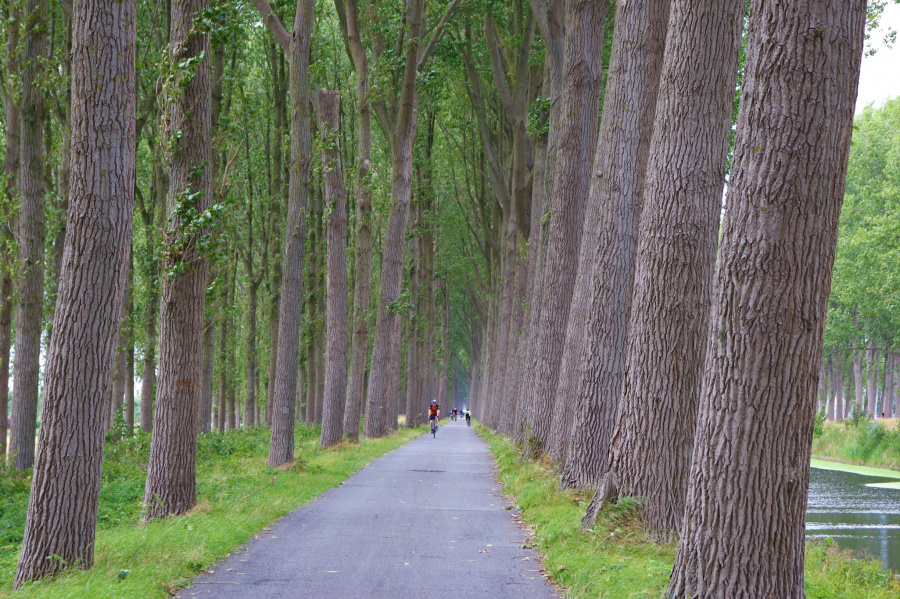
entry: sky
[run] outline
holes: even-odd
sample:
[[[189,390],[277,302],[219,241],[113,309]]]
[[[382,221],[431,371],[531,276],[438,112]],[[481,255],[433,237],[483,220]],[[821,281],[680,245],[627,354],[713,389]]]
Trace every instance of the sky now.
[[[872,32],[870,39],[867,43],[867,49],[876,49],[874,55],[864,57],[862,62],[860,80],[855,113],[859,114],[866,105],[873,104],[877,107],[881,105],[888,99],[900,96],[900,34],[898,34],[898,41],[894,43],[892,48],[887,48],[883,42],[884,37],[889,29],[900,32],[900,5],[890,4],[885,9],[880,21],[880,29]]]

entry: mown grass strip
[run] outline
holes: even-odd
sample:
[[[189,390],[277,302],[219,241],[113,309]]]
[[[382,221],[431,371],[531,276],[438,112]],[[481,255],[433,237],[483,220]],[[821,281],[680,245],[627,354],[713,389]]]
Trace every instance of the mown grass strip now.
[[[604,510],[593,529],[581,531],[580,520],[591,497],[591,492],[559,491],[559,473],[549,463],[522,459],[520,449],[507,438],[477,424],[477,430],[491,446],[498,462],[498,476],[507,494],[521,509],[521,518],[534,529],[536,547],[540,550],[548,576],[560,586],[565,597],[573,599],[658,599],[664,596],[676,551],[676,544],[658,545],[650,541],[638,522],[639,501],[625,500]],[[839,550],[831,541],[807,545],[806,586],[808,599],[896,599],[900,594],[900,583],[875,560],[854,559],[848,552]]]
[[[363,439],[359,445],[345,445],[322,451],[318,446],[318,429],[300,427],[297,432],[298,460],[293,467],[274,469],[266,467],[268,430],[235,431],[201,440],[198,463],[198,505],[189,515],[145,524],[136,524],[140,506],[132,497],[143,489],[143,479],[135,470],[145,475],[144,446],[126,456],[118,455],[114,446],[105,455],[103,488],[94,568],[84,571],[73,571],[29,585],[18,591],[10,591],[18,552],[18,546],[8,546],[0,555],[0,597],[62,599],[136,598],[147,599],[168,597],[271,523],[345,480],[372,460],[403,445],[421,434],[424,429],[402,429],[392,436],[379,439]],[[107,471],[123,470],[120,477]]]

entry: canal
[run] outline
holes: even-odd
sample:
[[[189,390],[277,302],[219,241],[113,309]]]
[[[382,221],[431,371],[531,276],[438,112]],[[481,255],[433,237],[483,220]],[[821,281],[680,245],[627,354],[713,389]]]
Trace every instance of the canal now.
[[[821,469],[815,467],[811,469],[806,531],[807,538],[820,538],[831,537],[840,547],[849,549],[858,555],[876,558],[887,568],[900,572],[900,482],[899,478]]]

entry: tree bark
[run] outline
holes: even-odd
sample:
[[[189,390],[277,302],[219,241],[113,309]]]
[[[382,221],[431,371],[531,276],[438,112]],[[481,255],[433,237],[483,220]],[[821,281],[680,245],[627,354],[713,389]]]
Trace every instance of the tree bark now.
[[[658,541],[666,542],[678,532],[683,514],[698,397],[701,386],[723,189],[741,42],[744,0],[710,3],[674,0],[671,10],[643,200],[643,209],[638,227],[633,296],[627,330],[624,383],[616,424],[611,438],[607,472],[588,512],[591,521],[603,503],[620,496],[645,498],[641,517],[644,525]]]
[[[294,412],[297,384],[300,332],[303,266],[306,232],[306,214],[309,198],[309,174],[311,143],[308,77],[309,52],[314,16],[314,3],[310,0],[297,0],[292,34],[286,51],[289,55],[289,74],[291,145],[289,176],[289,194],[284,245],[282,253],[282,276],[280,297],[278,347],[274,392],[272,400],[272,423],[268,466],[275,467],[291,463],[294,457]]]
[[[575,417],[568,455],[561,485],[579,487],[597,484],[606,469],[609,443],[622,386],[628,316],[630,307],[636,239],[667,28],[669,0],[641,0],[637,2],[617,3],[616,24],[594,170],[587,212],[597,223],[596,244],[582,246],[583,276],[589,277],[584,295],[572,299],[590,303],[582,348],[573,347],[580,365]]]
[[[19,164],[20,126],[19,109],[12,89],[7,86],[3,90],[5,129],[5,152],[3,164],[3,172],[5,179],[4,193],[8,212],[4,211],[2,224],[0,224],[0,293],[0,464],[5,464],[7,445],[7,424],[9,385],[9,375],[12,323],[14,305],[13,262],[14,258],[10,250],[14,239],[15,217],[13,211],[17,198],[17,185]],[[7,48],[16,48],[18,44],[19,23],[14,6],[7,2],[3,15],[7,22]],[[18,74],[16,52],[8,52],[6,69],[7,77]]]
[[[215,321],[211,314],[205,315],[201,349],[201,364],[200,397],[198,411],[198,432],[203,435],[210,432],[215,424],[212,420],[214,373],[215,339]]]
[[[854,411],[865,411],[863,395],[863,375],[861,351],[858,349],[853,350],[853,369],[855,386],[854,391],[855,398]]]
[[[54,333],[48,347],[41,432],[20,559],[15,578],[15,585],[73,566],[90,567],[92,563],[104,439],[103,424],[125,283],[132,223],[135,168],[135,3],[131,0],[114,3],[86,0],[74,4],[73,27],[73,87],[71,184],[69,202],[71,210],[58,295]]]
[[[870,339],[866,353],[867,378],[866,395],[866,401],[867,405],[866,410],[867,415],[872,418],[876,418],[877,398],[877,350],[874,339]]]
[[[835,422],[835,411],[836,397],[832,392],[833,390],[836,394],[836,385],[837,377],[835,376],[834,359],[834,353],[827,358],[827,367],[822,369],[821,377],[823,380],[830,380],[831,384],[829,386],[826,382],[824,386],[826,407],[826,419],[831,422]]]
[[[356,188],[357,215],[355,273],[352,350],[344,416],[344,435],[354,443],[358,440],[360,425],[360,414],[365,397],[365,378],[369,336],[368,320],[371,289],[372,241],[371,221],[372,194],[367,177],[372,168],[371,159],[372,144],[371,107],[369,99],[369,70],[368,57],[362,42],[359,25],[357,0],[346,0],[345,21],[346,38],[356,76],[358,130],[357,163],[355,184]]]
[[[843,420],[844,391],[843,356],[838,347],[835,347],[835,359],[833,364],[835,385],[835,420],[839,421]]]
[[[567,30],[559,122],[559,139],[553,189],[550,199],[550,227],[540,316],[536,323],[535,343],[534,382],[526,391],[527,425],[530,429],[528,448],[538,451],[546,451],[550,435],[553,415],[553,405],[565,341],[566,327],[579,262],[571,257],[579,255],[590,179],[591,160],[597,141],[598,118],[607,0],[595,1],[572,3],[566,15]]]
[[[346,200],[340,156],[339,133],[340,91],[329,92],[321,91],[315,96],[314,104],[323,140],[322,160],[325,190],[325,202],[327,217],[326,233],[327,323],[325,358],[325,380],[322,418],[321,447],[328,447],[339,443],[344,433],[344,410],[347,393],[347,354],[348,334],[347,311],[346,250],[347,221]]]
[[[47,0],[28,0],[24,6],[24,17],[21,24],[23,40],[20,101],[20,170],[19,174],[20,206],[18,218],[19,272],[17,295],[14,377],[10,450],[13,454],[13,467],[20,472],[33,466],[35,454],[35,439],[40,369],[40,354],[44,282],[45,200],[43,125],[45,115],[43,90],[44,86],[45,60],[47,56]]]
[[[756,0],[751,7],[745,71],[722,241],[718,261],[705,374],[686,507],[678,552],[667,594],[671,598],[755,597],[804,598],[805,515],[819,363],[846,172],[865,27],[866,1],[804,0],[792,3]]]
[[[202,233],[190,218],[190,209],[202,215],[209,207],[212,189],[209,170],[211,121],[209,61],[204,58],[208,53],[209,42],[207,33],[195,31],[194,24],[200,13],[208,8],[208,0],[172,0],[171,7],[170,68],[175,70],[175,87],[169,90],[171,102],[167,102],[166,136],[171,138],[169,157],[168,228],[164,244],[164,272],[161,289],[159,337],[159,375],[156,408],[144,500],[146,504],[145,518],[150,519],[185,513],[196,503],[196,440],[199,399],[200,359],[208,261],[198,246]],[[189,74],[180,65],[192,58],[198,61]]]

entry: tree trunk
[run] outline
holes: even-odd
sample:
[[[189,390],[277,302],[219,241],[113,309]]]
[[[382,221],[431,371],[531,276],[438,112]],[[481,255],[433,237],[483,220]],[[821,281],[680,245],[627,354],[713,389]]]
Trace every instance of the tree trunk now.
[[[215,424],[211,419],[213,404],[213,389],[215,345],[215,321],[212,313],[207,313],[204,320],[204,325],[201,350],[201,371],[198,428],[200,434],[205,434],[210,432]],[[213,297],[207,299],[214,301]]]
[[[227,279],[225,285],[226,292],[222,294],[220,300],[223,307],[218,311],[219,317],[219,373],[217,403],[216,418],[216,428],[220,433],[224,433],[226,416],[226,408],[228,389],[228,378],[229,374],[227,369],[228,333],[228,319],[227,310],[228,306]],[[228,274],[226,271],[226,278]]]
[[[347,347],[348,341],[346,259],[346,246],[347,224],[346,201],[340,157],[339,130],[340,91],[330,92],[321,91],[316,94],[314,103],[323,140],[322,160],[324,179],[327,220],[326,232],[327,322],[325,357],[325,379],[322,418],[321,447],[327,447],[337,444],[343,437],[344,408],[347,395]]]
[[[196,440],[199,399],[200,359],[208,261],[197,246],[203,232],[181,215],[190,207],[200,214],[206,212],[212,196],[209,170],[211,117],[210,108],[210,76],[208,59],[200,59],[192,73],[175,72],[176,87],[169,90],[172,102],[167,103],[167,136],[181,135],[173,143],[176,148],[169,157],[169,191],[168,196],[169,228],[164,246],[164,273],[161,290],[159,344],[160,357],[156,409],[144,499],[147,519],[183,514],[194,506],[196,499]],[[170,69],[176,69],[187,60],[208,54],[208,35],[194,30],[194,22],[208,7],[208,0],[172,0],[171,7]]]
[[[885,388],[882,410],[886,418],[892,418],[894,413],[895,370],[895,354],[891,351],[886,351],[884,381],[885,379]]]
[[[121,306],[121,311],[119,330],[113,370],[113,377],[107,412],[105,413],[104,432],[109,430],[120,407],[124,404],[128,374],[127,367],[127,351],[131,337],[130,328],[131,314],[128,309],[133,305],[132,290],[128,282],[130,280],[131,268],[129,264],[125,290],[125,296]]]
[[[853,351],[853,367],[855,387],[855,397],[854,412],[858,411],[865,412],[863,394],[863,375],[861,351],[857,349]]]
[[[758,0],[751,7],[744,80],[715,287],[705,376],[698,415],[696,442],[679,547],[667,596],[672,598],[757,597],[804,598],[805,516],[818,370],[847,165],[866,19],[866,1],[807,0],[790,4]]]
[[[587,214],[597,217],[596,245],[583,245],[584,254],[578,258],[585,267],[583,276],[589,277],[586,295],[572,300],[590,302],[582,348],[572,347],[580,367],[574,426],[561,485],[580,487],[598,483],[607,466],[608,448],[622,387],[627,326],[631,295],[636,239],[662,63],[670,0],[642,0],[617,4],[616,25],[594,171],[603,175],[593,178]]]
[[[866,399],[867,405],[866,412],[869,417],[876,418],[877,400],[877,350],[874,339],[870,339],[866,354],[867,376]]]
[[[413,145],[416,137],[418,96],[417,83],[420,47],[424,26],[424,0],[411,0],[406,12],[405,29],[408,40],[405,45],[405,65],[402,72],[395,127],[391,139],[391,166],[392,170],[391,207],[388,220],[381,266],[381,290],[373,351],[366,399],[367,403],[364,434],[369,437],[379,437],[383,435],[385,392],[396,393],[396,389],[391,389],[386,379],[387,367],[392,359],[391,352],[399,348],[398,314],[392,305],[401,294],[407,225],[412,188]]]
[[[371,283],[372,243],[371,219],[372,195],[367,176],[371,170],[372,133],[371,120],[371,105],[369,99],[369,69],[367,53],[362,43],[359,27],[357,0],[347,0],[345,21],[347,42],[356,73],[358,124],[357,166],[355,183],[356,187],[357,217],[353,328],[353,341],[344,418],[344,435],[354,442],[358,440],[360,424],[360,414],[365,397],[365,377],[369,335],[368,319]]]
[[[130,0],[114,3],[86,0],[74,4],[72,144],[70,203],[73,217],[69,225],[57,301],[55,330],[48,348],[41,431],[21,554],[15,579],[15,586],[64,568],[92,566],[104,438],[103,424],[126,276],[132,223],[135,170],[135,3]]]
[[[47,6],[45,0],[27,0],[22,25],[23,43],[23,64],[21,69],[20,114],[21,123],[19,188],[21,193],[18,220],[19,267],[17,296],[13,399],[10,449],[13,453],[13,467],[20,472],[30,468],[34,462],[40,364],[44,276],[45,198],[43,126],[45,117],[43,88],[44,66],[47,50]]]
[[[536,325],[535,344],[534,383],[526,391],[528,425],[531,429],[529,448],[544,452],[550,436],[556,387],[565,343],[566,328],[578,264],[571,256],[578,256],[584,223],[587,193],[590,186],[591,161],[597,141],[598,118],[607,0],[594,0],[589,2],[571,4],[566,15],[567,31],[560,113],[560,136],[556,159],[553,190],[550,200],[550,229],[545,270],[545,283],[541,297],[542,310]]]
[[[310,41],[314,18],[314,2],[307,0],[297,0],[293,31],[289,48],[289,74],[291,141],[289,180],[289,199],[287,212],[284,248],[282,252],[282,282],[280,295],[278,349],[274,392],[272,400],[272,424],[268,465],[274,467],[290,463],[294,460],[294,408],[297,391],[297,384],[302,298],[302,282],[306,232],[306,214],[309,197],[309,175],[311,143],[308,73]]]
[[[835,387],[835,421],[841,421],[844,417],[843,410],[844,400],[843,396],[844,392],[843,357],[840,350],[836,345],[835,349],[834,370],[834,378],[836,382]]]
[[[610,444],[607,473],[588,511],[592,518],[602,504],[617,497],[640,497],[645,499],[641,517],[645,526],[656,539],[666,543],[679,529],[683,513],[698,397],[701,387],[723,189],[741,42],[744,0],[706,4],[674,0],[662,69],[641,216],[638,228],[633,297],[627,329],[624,383],[618,416]],[[697,40],[717,40],[712,45]]]
[[[124,419],[128,436],[134,435],[135,417],[135,366],[134,337],[133,320],[129,332],[126,350],[126,375],[125,398],[125,408]],[[129,313],[134,315],[133,292],[127,298],[131,303],[129,307]],[[129,284],[133,286],[133,267],[130,273],[132,277]]]
[[[836,397],[832,394],[832,390],[836,391],[836,383],[837,379],[834,375],[834,355],[829,355],[827,361],[827,367],[823,366],[820,376],[821,379],[820,384],[824,389],[826,408],[826,419],[831,422],[835,422],[835,411]],[[830,386],[827,382],[830,381]]]
[[[0,229],[0,298],[0,464],[5,464],[5,457],[7,446],[7,424],[9,385],[9,373],[12,325],[14,302],[13,293],[14,289],[12,275],[14,257],[10,251],[13,240],[13,231],[15,227],[13,209],[17,200],[17,182],[19,166],[20,124],[18,107],[11,89],[3,88],[5,128],[5,152],[3,164],[3,174],[5,178],[5,187],[4,191],[6,204]],[[3,15],[7,22],[7,48],[17,48],[19,21],[11,3],[6,3]],[[6,76],[17,75],[16,52],[7,52]]]

